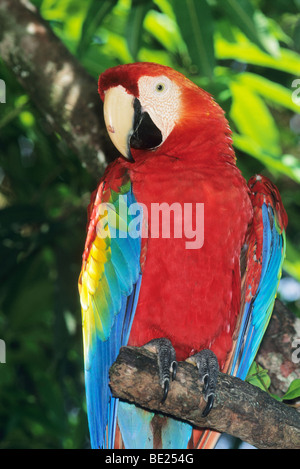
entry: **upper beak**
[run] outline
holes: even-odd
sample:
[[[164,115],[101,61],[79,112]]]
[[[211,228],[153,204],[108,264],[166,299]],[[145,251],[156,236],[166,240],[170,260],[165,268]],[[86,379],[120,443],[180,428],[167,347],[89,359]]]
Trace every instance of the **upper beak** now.
[[[153,149],[160,145],[163,139],[161,132],[152,120],[147,112],[142,109],[139,99],[130,94],[120,85],[107,89],[104,98],[104,119],[110,137],[113,143],[123,156],[134,162],[131,152],[131,148],[136,149]]]
[[[130,138],[133,132],[134,112],[133,101],[134,103],[134,96],[126,92],[126,90],[120,85],[109,89],[105,92],[104,103],[104,118],[107,130],[113,143],[123,156],[130,160],[133,160],[130,149]]]

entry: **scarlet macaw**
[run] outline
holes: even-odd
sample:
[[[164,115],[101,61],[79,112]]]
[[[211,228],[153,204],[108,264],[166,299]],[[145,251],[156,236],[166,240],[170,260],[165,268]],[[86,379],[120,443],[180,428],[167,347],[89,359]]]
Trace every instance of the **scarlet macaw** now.
[[[218,369],[244,379],[253,361],[271,315],[285,252],[285,230],[288,220],[277,189],[265,176],[253,176],[247,184],[236,165],[230,130],[223,111],[210,95],[173,69],[152,63],[138,63],[113,67],[99,77],[99,94],[104,103],[104,116],[109,135],[122,156],[109,165],[92,197],[88,212],[89,222],[79,286],[82,310],[87,408],[92,448],[152,448],[158,445],[164,448],[208,447],[216,440],[215,433],[196,431],[188,423],[164,418],[113,398],[108,385],[108,371],[122,345],[142,346],[147,343],[158,351],[163,400],[167,397],[171,377],[176,373],[176,360],[190,359],[198,366],[200,379],[205,383],[206,415],[212,408]],[[150,234],[154,223],[151,208],[163,203],[169,207],[186,207],[204,203],[204,242],[191,246],[191,236],[184,232],[178,237],[172,229],[169,237]],[[189,224],[196,221],[190,217]]]

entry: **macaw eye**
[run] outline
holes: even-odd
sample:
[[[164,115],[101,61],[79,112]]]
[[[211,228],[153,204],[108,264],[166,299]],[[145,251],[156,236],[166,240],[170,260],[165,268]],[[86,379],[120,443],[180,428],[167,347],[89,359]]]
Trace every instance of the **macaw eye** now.
[[[163,92],[165,89],[165,84],[161,83],[158,83],[156,86],[156,91],[161,92]]]
[[[167,92],[168,93],[171,87],[171,83],[169,79],[167,77],[161,76],[160,77],[156,77],[156,80],[155,78],[152,85],[152,89],[156,95],[164,96]]]

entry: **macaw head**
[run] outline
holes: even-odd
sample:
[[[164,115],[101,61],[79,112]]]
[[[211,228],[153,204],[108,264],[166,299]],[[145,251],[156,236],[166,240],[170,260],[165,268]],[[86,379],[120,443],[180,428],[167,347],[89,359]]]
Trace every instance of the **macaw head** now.
[[[231,142],[229,128],[223,112],[210,95],[189,80],[185,76],[169,67],[151,63],[142,62],[113,67],[101,74],[99,80],[99,94],[104,103],[104,118],[109,135],[113,143],[123,156],[130,160],[134,160],[140,150],[148,150],[157,154],[162,151],[172,153],[172,149],[176,148],[177,152],[184,146],[190,146],[195,142],[198,146],[200,141],[215,141],[216,129]]]

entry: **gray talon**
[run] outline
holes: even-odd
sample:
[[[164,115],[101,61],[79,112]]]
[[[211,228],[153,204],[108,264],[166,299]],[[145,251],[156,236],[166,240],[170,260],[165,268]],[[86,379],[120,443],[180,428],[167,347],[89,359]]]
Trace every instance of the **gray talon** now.
[[[207,404],[205,408],[202,413],[202,417],[206,417],[209,413],[211,410],[213,406],[214,400],[214,395],[212,394],[208,396]]]
[[[164,387],[164,392],[163,397],[161,401],[162,405],[164,403],[167,397],[169,389],[169,380],[165,380]]]
[[[207,416],[211,410],[213,406],[217,381],[219,370],[219,364],[216,356],[210,349],[205,349],[188,358],[188,361],[195,364],[199,371],[199,377],[200,381],[203,385],[203,390],[204,398],[207,404],[202,414],[203,418]],[[176,354],[171,342],[165,338],[160,338],[158,339],[154,339],[147,343],[143,347],[151,351],[156,352],[158,356],[159,378],[160,384],[163,390],[163,395],[161,403],[164,403],[168,395],[170,384],[170,379],[175,380],[177,371],[178,364],[176,360]]]
[[[218,376],[219,370],[219,366],[218,361],[216,356],[210,349],[205,349],[188,358],[188,361],[194,363],[198,367],[199,373],[200,382],[203,383],[203,390],[204,398],[207,403],[206,407],[203,411],[202,416],[205,417],[209,414],[213,406]]]
[[[204,384],[203,389],[204,394],[206,393],[208,388],[209,382],[208,375],[205,375],[203,379]]]
[[[172,380],[174,381],[176,378],[176,376],[178,364],[175,360],[172,364]]]
[[[167,397],[169,391],[170,383],[170,376],[174,381],[176,377],[177,367],[176,354],[171,342],[165,338],[161,338],[157,339],[154,339],[143,346],[147,349],[154,350],[158,355],[159,379],[163,391],[163,397],[161,403],[164,403]]]

